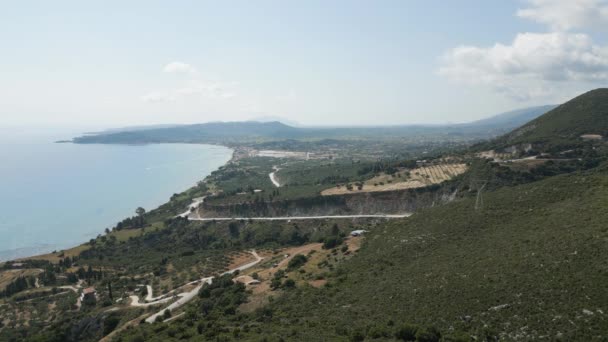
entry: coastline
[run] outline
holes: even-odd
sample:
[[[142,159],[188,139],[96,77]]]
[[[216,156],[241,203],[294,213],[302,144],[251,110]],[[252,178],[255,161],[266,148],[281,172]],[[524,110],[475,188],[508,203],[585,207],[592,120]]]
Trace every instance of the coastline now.
[[[64,253],[66,255],[73,256],[80,253],[82,250],[86,249],[87,241],[82,241],[84,242],[72,246],[47,252],[38,253],[33,251],[42,247],[54,246],[49,244],[39,244],[28,247],[23,247],[5,250],[0,253],[0,264],[13,261],[30,260],[42,259],[47,260],[51,260],[56,259],[56,255]],[[231,146],[209,143],[191,143],[187,145],[206,145],[226,148],[226,149],[230,150],[230,157],[227,161],[211,171],[203,178],[195,181],[194,185],[191,185],[187,188],[178,192],[179,195],[195,189],[198,183],[206,181],[210,174],[231,163],[237,159],[237,151],[241,146]],[[9,255],[18,251],[24,251],[26,250],[31,250],[34,254],[30,255],[25,253],[16,257],[10,257]],[[161,203],[150,210],[151,212],[156,210],[165,205],[169,204],[171,200]],[[117,222],[127,217],[117,217],[115,222]],[[103,229],[97,234],[105,235]],[[70,143],[82,145],[87,145],[85,144],[81,144],[70,141]],[[3,259],[2,254],[7,255],[7,257]],[[153,145],[159,145],[165,143],[156,143]],[[59,143],[58,141],[53,143]]]

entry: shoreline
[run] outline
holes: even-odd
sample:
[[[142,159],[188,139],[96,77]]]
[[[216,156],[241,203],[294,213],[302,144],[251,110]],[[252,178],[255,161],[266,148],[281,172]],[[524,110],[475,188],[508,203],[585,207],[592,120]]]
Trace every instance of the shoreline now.
[[[3,254],[7,254],[8,259],[0,259],[0,264],[4,264],[8,262],[28,260],[35,260],[38,258],[48,258],[54,254],[78,249],[87,244],[87,240],[72,246],[43,253],[31,255],[25,255],[14,257],[15,258],[8,257],[8,254],[15,251],[41,248],[38,246],[34,245],[30,247],[26,246],[17,248],[0,251],[0,258]],[[231,150],[230,159],[216,168],[203,178],[196,181],[195,184],[179,192],[180,194],[195,188],[199,182],[205,181],[210,174],[231,163],[235,160],[237,151],[241,146],[231,146],[207,143],[191,143],[187,145],[207,145],[217,147],[222,147]],[[170,202],[170,200],[157,205],[152,211],[156,210]],[[106,235],[103,229],[98,232],[99,235]],[[117,218],[117,222],[125,218],[126,217]],[[71,142],[72,144],[87,145],[88,144],[82,144]],[[153,143],[156,144],[165,144],[163,143]],[[109,144],[101,144],[105,146]],[[128,146],[128,145],[121,144],[121,145]]]

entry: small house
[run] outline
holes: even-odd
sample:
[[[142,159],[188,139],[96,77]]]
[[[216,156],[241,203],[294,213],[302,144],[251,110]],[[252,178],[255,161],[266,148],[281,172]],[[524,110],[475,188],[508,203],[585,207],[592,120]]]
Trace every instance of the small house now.
[[[350,235],[354,237],[360,236],[367,232],[366,230],[355,230],[351,232]]]
[[[93,287],[88,287],[83,290],[80,298],[81,302],[94,302],[96,299],[96,289]]]

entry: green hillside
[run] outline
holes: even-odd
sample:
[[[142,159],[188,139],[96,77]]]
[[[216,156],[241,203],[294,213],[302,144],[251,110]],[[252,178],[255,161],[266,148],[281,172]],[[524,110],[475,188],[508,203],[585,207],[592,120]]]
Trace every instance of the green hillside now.
[[[443,332],[458,331],[487,340],[534,340],[541,338],[586,341],[608,334],[608,288],[608,232],[605,223],[608,219],[608,177],[604,168],[598,171],[558,176],[539,182],[483,194],[483,208],[476,211],[474,198],[418,212],[410,219],[386,224],[369,235],[359,254],[335,273],[328,286],[320,290],[309,288],[290,293],[271,305],[272,323],[263,329],[262,335],[271,334],[292,340],[346,340],[362,333],[369,338],[371,333],[391,338],[402,323],[436,327]]]
[[[38,260],[29,265],[98,287],[98,303],[60,312],[49,309],[50,299],[43,297],[29,304],[28,314],[39,315],[28,326],[17,324],[27,298],[36,292],[27,288],[4,300],[6,328],[0,330],[0,340],[63,341],[94,341],[112,332],[106,341],[417,341],[421,342],[508,341],[605,341],[608,333],[608,150],[604,139],[585,141],[579,135],[590,134],[608,135],[608,89],[598,89],[571,100],[507,135],[485,144],[494,148],[527,143],[535,145],[533,158],[504,161],[478,158],[471,150],[443,155],[443,159],[456,159],[468,165],[467,172],[439,185],[423,189],[438,200],[421,203],[411,217],[403,219],[341,219],[270,222],[247,219],[203,222],[174,218],[195,197],[208,195],[202,209],[236,202],[255,213],[275,198],[300,196],[306,193],[299,185],[322,185],[318,178],[336,176],[331,170],[349,179],[366,175],[353,160],[311,161],[299,160],[281,169],[285,187],[270,188],[268,176],[278,160],[265,158],[239,161],[218,170],[191,191],[174,195],[169,203],[147,213],[122,221],[115,229],[91,241],[70,260],[61,252],[52,254],[63,262],[53,266]],[[231,274],[214,279],[212,284],[203,286],[195,297],[183,307],[164,311],[159,322],[149,324],[142,320],[164,307],[141,308],[125,302],[137,294],[138,284],[152,284],[155,292],[189,288],[191,280],[230,269],[230,264],[255,248],[267,259],[242,274],[260,282],[253,286],[233,282]],[[363,237],[347,238],[350,230],[365,229]],[[75,296],[56,304],[74,308]],[[377,204],[370,195],[363,204],[367,209]],[[283,130],[266,127],[265,134],[282,134]],[[245,136],[251,126],[241,130],[234,128]],[[81,269],[71,269],[71,263],[76,261]],[[429,153],[427,162],[439,161]],[[122,298],[117,305],[112,293]],[[355,201],[347,195],[340,200]],[[241,188],[252,184],[248,192]]]
[[[504,146],[525,143],[548,145],[560,145],[575,144],[582,141],[580,136],[586,134],[598,134],[604,136],[608,136],[608,87],[590,91],[571,100],[561,105],[497,140],[498,144]]]
[[[151,143],[172,143],[181,142],[186,143],[240,141],[255,141],[260,139],[296,137],[300,135],[300,129],[285,125],[279,122],[214,122],[210,123],[146,129],[142,129],[85,135],[72,139],[76,143],[107,143],[128,144]]]

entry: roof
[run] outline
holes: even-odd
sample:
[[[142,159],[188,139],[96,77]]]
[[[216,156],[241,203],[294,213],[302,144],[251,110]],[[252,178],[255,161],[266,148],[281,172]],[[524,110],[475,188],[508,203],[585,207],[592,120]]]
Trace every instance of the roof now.
[[[83,294],[91,294],[96,292],[95,288],[93,287],[88,287],[90,288],[86,288],[83,290]]]

